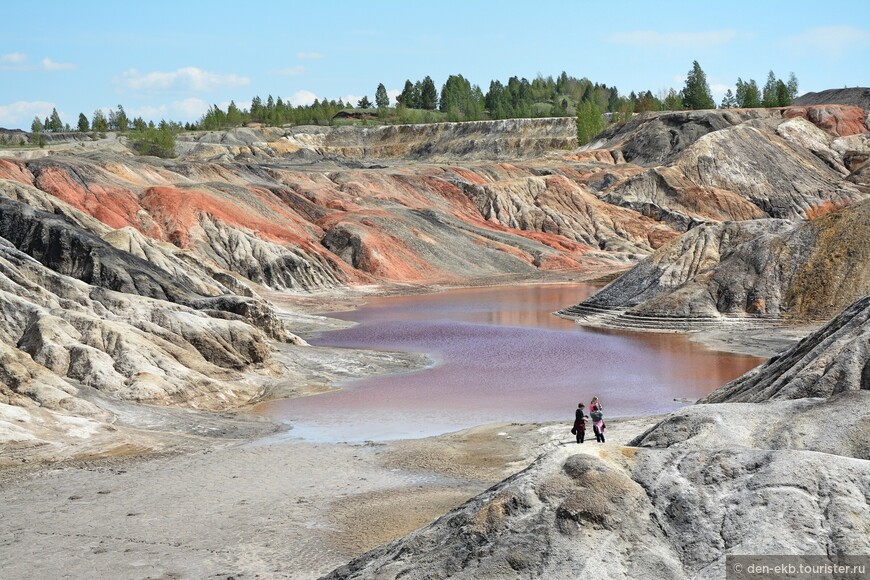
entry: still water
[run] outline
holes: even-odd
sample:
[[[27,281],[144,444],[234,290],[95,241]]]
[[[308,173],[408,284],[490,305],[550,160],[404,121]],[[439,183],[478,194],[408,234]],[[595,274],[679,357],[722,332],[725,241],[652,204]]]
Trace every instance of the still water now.
[[[261,408],[264,413],[292,423],[291,436],[320,441],[356,441],[422,437],[491,422],[572,421],[577,403],[599,396],[609,417],[664,413],[686,405],[681,399],[695,400],[764,361],[758,358],[711,351],[676,334],[640,333],[586,329],[551,314],[594,293],[594,286],[572,284],[463,289],[428,295],[374,298],[357,310],[329,315],[359,323],[353,328],[325,333],[310,342],[317,345],[428,353],[433,366],[420,371],[343,383],[341,392],[273,402]]]

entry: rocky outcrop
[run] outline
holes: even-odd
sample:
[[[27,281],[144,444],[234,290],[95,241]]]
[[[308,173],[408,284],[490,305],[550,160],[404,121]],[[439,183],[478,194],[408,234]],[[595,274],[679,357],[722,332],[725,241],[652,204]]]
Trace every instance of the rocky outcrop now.
[[[763,109],[737,109],[686,111],[674,111],[637,114],[624,125],[614,124],[608,127],[589,148],[606,149],[620,152],[618,157],[627,162],[648,166],[665,165],[681,152],[706,135],[745,124],[774,128],[786,119],[802,118],[826,131],[832,137],[847,136],[867,131],[862,110],[858,107],[822,105]]]
[[[711,224],[698,227],[663,247],[625,274],[582,303],[562,311],[563,315],[580,318],[581,322],[632,325],[652,319],[670,319],[677,325],[697,319],[721,319],[725,317],[782,318],[823,320],[870,291],[870,245],[870,199],[796,225],[780,220]]]

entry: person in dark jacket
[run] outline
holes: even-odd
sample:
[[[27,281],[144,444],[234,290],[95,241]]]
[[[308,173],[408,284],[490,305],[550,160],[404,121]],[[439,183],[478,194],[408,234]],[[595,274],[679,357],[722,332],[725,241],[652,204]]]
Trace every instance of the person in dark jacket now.
[[[589,417],[584,414],[584,404],[579,402],[578,407],[575,413],[575,421],[571,432],[576,435],[577,444],[580,444],[584,442],[586,426],[585,420]]]

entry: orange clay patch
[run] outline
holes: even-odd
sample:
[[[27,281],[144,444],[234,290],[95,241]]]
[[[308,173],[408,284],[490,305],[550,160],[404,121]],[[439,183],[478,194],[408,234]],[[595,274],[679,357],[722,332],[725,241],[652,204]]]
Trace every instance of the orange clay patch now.
[[[0,179],[6,179],[26,184],[33,185],[33,176],[26,167],[23,162],[0,159]]]
[[[62,167],[48,167],[42,171],[36,181],[38,187],[115,229],[127,226],[139,228],[137,196],[131,191],[118,187],[108,187],[96,184],[84,187],[81,182],[73,180],[69,174]]]

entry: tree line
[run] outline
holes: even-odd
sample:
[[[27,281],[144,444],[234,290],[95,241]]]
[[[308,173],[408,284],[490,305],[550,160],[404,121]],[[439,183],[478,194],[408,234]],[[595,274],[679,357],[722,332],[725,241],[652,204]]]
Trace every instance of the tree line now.
[[[79,114],[77,124],[74,130],[68,123],[63,123],[54,107],[51,116],[42,121],[37,115],[31,125],[30,143],[43,147],[45,143],[44,133],[58,133],[65,132],[92,133],[92,139],[105,138],[107,131],[114,131],[127,135],[133,147],[139,154],[163,157],[174,157],[176,135],[185,128],[191,129],[190,123],[186,127],[177,122],[162,120],[156,125],[153,120],[147,122],[140,116],[130,120],[121,104],[115,109],[109,110],[107,115],[102,109],[95,110],[90,120],[83,113]]]
[[[609,113],[610,119],[625,119],[638,112],[689,109],[716,108],[705,74],[696,60],[681,91],[674,89],[655,95],[650,90],[623,94],[616,87],[570,76],[564,71],[557,77],[538,75],[534,80],[513,76],[506,81],[492,80],[486,92],[460,74],[449,76],[439,91],[430,75],[414,81],[408,78],[392,106],[383,82],[377,85],[374,103],[365,95],[355,103],[324,99],[305,106],[295,106],[284,100],[269,95],[265,101],[258,96],[252,100],[250,108],[242,110],[232,101],[226,111],[213,104],[197,123],[190,124],[190,128],[212,130],[234,127],[253,122],[276,126],[288,124],[331,124],[337,112],[357,109],[357,116],[383,123],[456,121],[577,115],[582,107],[588,112]],[[719,108],[788,106],[797,95],[798,81],[793,72],[786,81],[777,78],[771,70],[764,88],[760,90],[754,80],[744,81],[738,77],[736,96],[729,88]]]
[[[652,110],[712,109],[716,108],[705,74],[698,61],[693,61],[692,68],[688,71],[684,87],[679,93],[673,88],[661,99],[652,96],[648,91],[638,98],[633,92],[626,103],[619,104],[619,110],[614,110],[611,106],[607,109],[592,101],[582,101],[577,107],[577,128],[578,144],[583,145],[589,142],[603,129],[607,122],[625,123],[630,119],[633,113]],[[735,108],[783,107],[791,105],[798,92],[798,80],[794,73],[790,73],[787,82],[777,78],[773,71],[770,71],[764,88],[760,91],[755,80],[744,81],[739,76],[736,83],[736,95],[728,88],[719,106],[720,109]],[[607,119],[603,116],[606,111],[610,113]]]
[[[339,111],[356,111],[356,116],[377,123],[403,123],[570,116],[578,116],[578,141],[585,143],[601,130],[604,122],[625,122],[638,112],[716,108],[704,71],[695,60],[681,91],[670,89],[655,95],[650,90],[623,94],[615,87],[562,73],[556,77],[539,75],[532,80],[514,76],[505,81],[491,80],[486,92],[460,74],[449,76],[439,90],[430,75],[415,81],[407,79],[393,106],[383,83],[377,85],[374,104],[365,95],[355,103],[324,99],[308,105],[295,105],[280,98],[254,96],[248,108],[240,107],[232,100],[225,110],[215,103],[195,122],[181,124],[163,120],[157,124],[139,117],[130,120],[121,104],[107,112],[97,109],[90,118],[80,112],[75,129],[63,123],[55,108],[44,121],[35,116],[31,128],[31,138],[42,140],[42,132],[93,132],[94,139],[110,131],[129,133],[136,143],[148,143],[145,149],[153,150],[181,130],[220,130],[256,123],[272,126],[314,124],[318,125],[335,124]],[[797,95],[798,81],[793,72],[785,82],[771,71],[763,88],[759,88],[755,80],[737,78],[735,95],[729,88],[720,104],[720,108],[744,108],[788,106]]]

